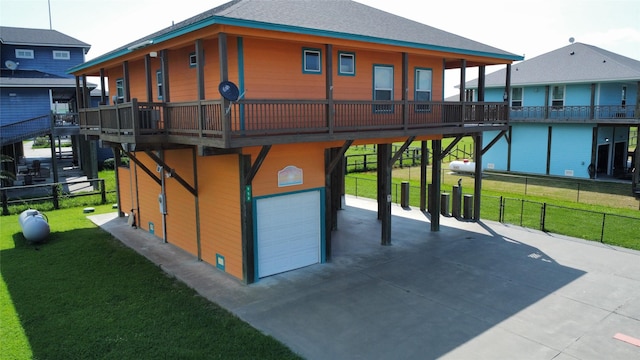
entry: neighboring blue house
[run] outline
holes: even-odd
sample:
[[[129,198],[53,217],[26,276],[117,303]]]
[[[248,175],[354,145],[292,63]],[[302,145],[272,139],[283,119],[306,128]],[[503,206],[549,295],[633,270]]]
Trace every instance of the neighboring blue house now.
[[[0,94],[0,144],[2,153],[17,159],[24,154],[21,143],[25,139],[51,134],[58,135],[78,135],[78,128],[53,128],[52,112],[65,113],[76,109],[76,79],[65,72],[70,68],[84,62],[90,45],[54,30],[8,27],[0,26],[1,59]],[[68,124],[65,120],[64,125]]]
[[[506,69],[486,76],[484,101],[498,101],[506,99],[510,102],[510,130],[504,133],[485,133],[483,140],[485,147],[499,135],[503,135],[483,156],[483,169],[584,178],[598,178],[613,177],[634,179],[634,188],[638,183],[638,173],[632,173],[633,166],[638,164],[638,156],[629,151],[629,147],[637,145],[637,135],[630,139],[630,129],[640,125],[640,62],[587,44],[573,43],[567,46],[519,63],[512,65],[510,93],[505,92],[504,80]],[[465,83],[466,98],[477,101],[478,80]]]

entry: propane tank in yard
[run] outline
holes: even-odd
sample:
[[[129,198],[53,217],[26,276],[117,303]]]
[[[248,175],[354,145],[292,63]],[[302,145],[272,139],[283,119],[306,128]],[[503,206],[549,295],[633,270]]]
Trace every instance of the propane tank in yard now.
[[[50,232],[50,228],[48,222],[48,220],[44,214],[34,209],[29,209],[22,212],[19,216],[19,222],[25,239],[29,242],[41,242],[47,239]]]

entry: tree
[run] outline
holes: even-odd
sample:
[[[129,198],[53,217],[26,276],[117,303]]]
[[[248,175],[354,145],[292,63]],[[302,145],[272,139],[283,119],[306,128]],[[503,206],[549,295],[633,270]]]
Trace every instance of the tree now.
[[[16,177],[14,173],[3,169],[4,168],[0,168],[0,181],[3,184],[9,180],[16,180]],[[0,154],[0,163],[11,162],[13,161],[13,158],[4,154]]]

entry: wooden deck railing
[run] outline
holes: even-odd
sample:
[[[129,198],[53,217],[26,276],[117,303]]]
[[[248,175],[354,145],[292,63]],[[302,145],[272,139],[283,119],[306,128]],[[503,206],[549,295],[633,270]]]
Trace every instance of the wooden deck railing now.
[[[403,132],[416,132],[422,129],[445,127],[461,127],[467,125],[506,125],[506,105],[502,103],[483,102],[465,103],[445,102],[373,101],[283,100],[245,100],[225,106],[221,100],[208,100],[180,103],[144,103],[134,100],[129,103],[80,110],[79,117],[80,129],[83,134],[105,137],[134,137],[133,141],[144,142],[147,135],[158,135],[171,137],[172,142],[192,144],[216,140],[230,141],[255,137],[284,136],[348,134],[353,132],[354,138],[366,137],[368,133],[390,131]]]
[[[533,106],[511,107],[510,115],[510,119],[516,121],[547,120],[556,122],[559,121],[585,121],[583,122],[605,120],[614,122],[617,121],[636,120],[640,118],[640,114],[635,110],[635,106],[608,105],[590,106]]]

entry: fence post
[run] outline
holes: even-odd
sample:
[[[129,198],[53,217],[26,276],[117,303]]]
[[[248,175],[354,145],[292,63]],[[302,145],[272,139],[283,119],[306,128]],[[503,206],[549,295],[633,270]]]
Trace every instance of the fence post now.
[[[521,199],[521,205],[520,222],[520,226],[522,226],[523,222],[524,203],[524,199]]]
[[[106,196],[106,191],[105,180],[103,179],[99,179],[99,181],[101,192],[101,204],[106,204],[107,201]],[[117,167],[116,170],[117,172]]]
[[[543,205],[541,209],[541,218],[540,223],[541,227],[541,231],[545,231],[546,211],[547,203],[543,203]]]
[[[580,183],[578,183],[577,194],[577,201],[575,202],[579,203],[580,195]]]
[[[1,196],[2,206],[2,215],[9,215],[8,205],[8,201],[7,190],[2,190]]]
[[[59,202],[58,195],[59,197],[58,190],[58,184],[55,184],[55,182],[52,186],[52,198],[54,209],[59,209]]]
[[[502,223],[504,222],[504,200],[503,196],[500,196],[499,201],[500,201],[499,206],[499,216],[498,221]]]
[[[356,176],[355,181],[355,195],[357,199],[358,196],[358,179]]]
[[[603,243],[604,233],[605,223],[606,217],[606,213],[603,213],[602,226],[601,233],[601,237],[600,242]]]

